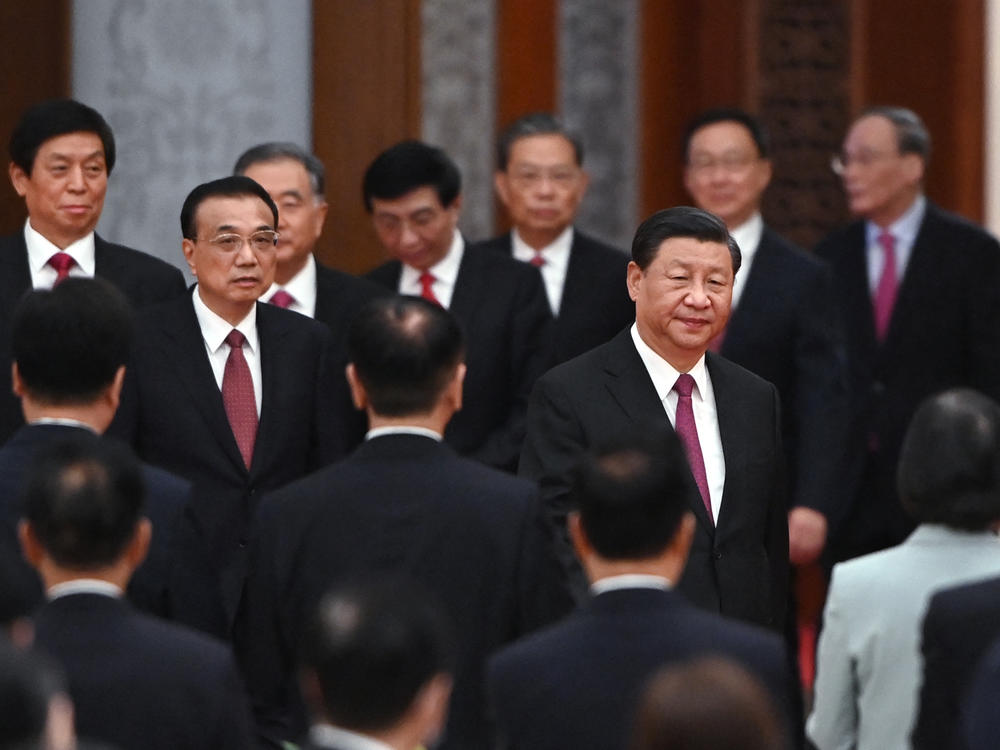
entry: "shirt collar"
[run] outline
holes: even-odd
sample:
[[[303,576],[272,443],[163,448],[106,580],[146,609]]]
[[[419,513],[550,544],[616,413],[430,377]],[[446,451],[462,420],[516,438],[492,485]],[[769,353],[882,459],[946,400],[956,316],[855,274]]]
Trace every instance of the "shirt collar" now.
[[[460,232],[455,228],[450,247],[446,255],[435,265],[426,270],[435,277],[435,281],[454,287],[464,251],[464,240]],[[414,287],[419,288],[419,277],[424,272],[406,264],[402,264],[401,284],[403,288]]]
[[[50,601],[61,597],[77,594],[95,594],[116,598],[120,598],[124,595],[122,589],[112,583],[101,579],[81,578],[53,585],[46,592],[46,596]]]
[[[730,235],[736,240],[741,252],[741,269],[745,270],[749,267],[755,254],[761,238],[764,226],[762,217],[759,212],[755,212],[746,222],[730,230]]]
[[[192,293],[195,314],[205,342],[211,352],[217,352],[231,331],[235,328],[243,334],[252,351],[256,352],[258,348],[258,337],[256,325],[256,304],[252,306],[248,315],[235,326],[229,323],[209,308],[201,298],[196,285]]]
[[[369,430],[365,436],[365,440],[369,440],[383,436],[404,434],[405,435],[416,435],[431,438],[439,442],[443,439],[442,435],[430,429],[416,426],[386,426]]]
[[[926,199],[921,193],[901,217],[884,229],[894,236],[897,247],[912,247],[923,219],[926,207]],[[868,246],[876,245],[878,236],[883,232],[882,228],[870,221],[866,221],[866,237]]]
[[[43,269],[51,257],[58,252],[68,253],[74,260],[79,268],[88,276],[95,276],[95,245],[94,232],[89,233],[62,249],[55,245],[31,226],[30,216],[25,224],[24,235],[28,253],[28,262],[32,275]]]
[[[539,251],[546,263],[557,269],[565,268],[568,264],[573,238],[573,227],[571,225],[566,227],[552,243],[544,247]],[[521,237],[515,227],[511,232],[512,244],[512,254],[515,259],[529,263],[536,255],[535,249],[529,246]]]
[[[672,390],[678,377],[681,373],[649,347],[642,339],[638,332],[637,324],[633,323],[630,332],[636,349],[652,380],[658,396],[662,402]],[[704,352],[697,362],[688,372],[695,381],[695,392],[699,398],[704,399],[708,391],[708,377]]]
[[[610,591],[624,589],[644,588],[665,590],[669,590],[672,585],[670,580],[665,577],[646,574],[622,574],[603,578],[592,583],[590,587],[590,593],[595,596]]]
[[[315,258],[311,253],[303,268],[284,285],[273,283],[261,297],[262,300],[267,301],[279,290],[284,290],[294,298],[295,302],[291,309],[303,310],[313,318],[315,312],[317,271]]]
[[[85,429],[95,434],[99,432],[91,425],[85,422],[76,419],[56,417],[43,417],[31,421],[29,425],[48,425],[72,427]]]
[[[310,740],[316,745],[326,748],[335,748],[339,750],[393,750],[390,746],[369,736],[364,735],[325,723],[313,724],[310,730]]]

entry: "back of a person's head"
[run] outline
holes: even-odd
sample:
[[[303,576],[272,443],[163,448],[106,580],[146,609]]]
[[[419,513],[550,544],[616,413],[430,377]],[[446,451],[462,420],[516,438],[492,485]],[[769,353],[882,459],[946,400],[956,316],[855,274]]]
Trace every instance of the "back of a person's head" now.
[[[90,570],[111,565],[118,560],[131,540],[142,516],[145,488],[138,462],[125,446],[88,434],[81,434],[46,445],[36,457],[28,473],[23,500],[23,516],[30,524],[36,539],[56,564],[67,569]]]
[[[571,500],[579,511],[581,526],[596,553],[605,559],[628,560],[645,558],[657,555],[667,548],[674,538],[689,507],[691,492],[696,492],[680,442],[672,431],[650,424],[648,429],[612,440],[593,454],[584,458],[575,471],[571,487]]]
[[[81,404],[91,402],[112,383],[117,372],[127,361],[132,340],[132,311],[124,295],[107,281],[95,278],[68,278],[50,290],[36,290],[29,292],[20,300],[13,313],[11,337],[12,354],[22,382],[34,398],[52,405]]]
[[[365,208],[370,213],[373,208],[373,200],[395,200],[421,187],[429,187],[434,190],[443,208],[450,207],[461,192],[461,177],[458,168],[448,155],[441,149],[416,140],[407,140],[393,146],[379,154],[368,167],[363,178],[362,192]]]
[[[639,701],[631,750],[783,750],[785,741],[781,721],[772,700],[763,685],[743,668],[730,661],[715,657],[708,657],[663,668],[648,682]]]
[[[315,676],[320,695],[313,698],[314,708],[326,721],[343,728],[364,733],[375,733],[393,728],[404,718],[421,689],[437,675],[450,675],[453,670],[451,627],[433,597],[414,581],[392,578],[346,585],[323,598],[306,633],[303,652],[303,666],[306,672]]]
[[[53,700],[60,698],[68,703],[63,677],[54,666],[42,655],[17,649],[5,639],[0,636],[0,750],[51,750],[45,737],[50,718],[50,708]]]
[[[73,99],[53,99],[38,103],[25,111],[13,131],[8,146],[10,160],[27,174],[31,175],[35,159],[41,146],[50,139],[73,133],[87,132],[96,134],[101,141],[107,173],[111,175],[116,159],[116,146],[111,128],[102,116],[94,109]]]
[[[419,297],[390,296],[376,298],[365,305],[354,318],[348,332],[348,357],[366,391],[373,411],[380,416],[395,417],[416,415],[431,411],[452,379],[464,357],[464,342],[459,324],[448,311]]]
[[[962,388],[950,390],[926,399],[916,411],[910,423],[901,450],[897,476],[900,496],[904,507],[917,523],[935,523],[966,530],[983,530],[1000,519],[1000,404],[973,389]]]

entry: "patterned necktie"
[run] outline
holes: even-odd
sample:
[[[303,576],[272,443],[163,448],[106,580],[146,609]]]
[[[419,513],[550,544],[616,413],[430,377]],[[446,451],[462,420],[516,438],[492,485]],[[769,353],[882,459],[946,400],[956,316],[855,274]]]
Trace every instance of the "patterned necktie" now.
[[[433,284],[436,279],[437,278],[430,273],[425,271],[420,274],[419,280],[421,284],[421,296],[425,299],[439,306],[443,307],[433,292]]]
[[[528,262],[536,268],[540,268],[546,264],[546,261],[542,255],[542,251],[535,251],[534,255]]]
[[[898,289],[895,247],[895,239],[890,232],[882,232],[878,237],[878,242],[883,251],[883,269],[875,292],[874,307],[874,319],[876,336],[879,341],[883,341],[887,333]]]
[[[268,301],[271,304],[286,309],[296,302],[295,298],[285,290],[279,290],[273,294]]]
[[[713,515],[704,462],[694,418],[691,396],[694,384],[694,379],[690,374],[684,373],[679,376],[673,388],[679,394],[675,419],[675,431],[682,443],[694,478],[710,520],[715,523]]]
[[[258,420],[253,383],[249,367],[244,356],[242,348],[246,340],[243,334],[234,329],[227,336],[225,341],[231,348],[225,365],[222,383],[222,394],[224,406],[230,425],[246,467],[250,468],[258,425]]]
[[[72,256],[63,252],[56,252],[46,263],[56,270],[57,276],[53,285],[54,286],[60,283],[68,277],[71,269],[76,263]]]

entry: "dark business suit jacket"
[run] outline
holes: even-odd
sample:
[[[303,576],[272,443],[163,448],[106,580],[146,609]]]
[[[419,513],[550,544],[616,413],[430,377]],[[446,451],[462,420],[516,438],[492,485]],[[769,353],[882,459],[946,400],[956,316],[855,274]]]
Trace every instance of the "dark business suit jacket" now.
[[[959,729],[962,743],[959,747],[975,750],[994,750],[997,745],[997,739],[1000,735],[1000,714],[997,710],[997,705],[1000,698],[1000,641],[994,641],[987,650],[979,667],[975,671],[971,685],[963,702],[962,725]]]
[[[175,297],[183,293],[185,288],[183,275],[175,266],[140,251],[107,242],[95,233],[95,275],[110,282],[122,291],[136,309]],[[23,229],[17,233],[0,238],[0,366],[0,444],[7,440],[24,422],[19,400],[11,393],[10,318],[14,308],[24,293],[32,288]]]
[[[254,747],[246,696],[230,653],[220,642],[191,630],[136,612],[124,601],[97,594],[82,593],[59,597],[43,606],[35,620],[35,647],[53,657],[65,672],[74,706],[76,729],[81,736],[105,741],[122,750],[244,750]]]
[[[773,385],[710,351],[705,359],[714,390],[726,470],[725,484],[717,526],[713,525],[697,492],[688,492],[689,505],[698,522],[689,560],[678,588],[695,603],[710,610],[756,623],[782,628],[788,584],[788,539],[778,397]],[[550,371],[537,382],[528,411],[528,431],[518,473],[540,482],[543,496],[557,524],[564,525],[570,472],[586,453],[612,437],[650,429],[670,430],[670,424],[646,369],[632,341],[628,328],[609,342]],[[564,561],[570,564],[571,557],[564,553]]]
[[[592,598],[569,618],[503,649],[490,661],[488,679],[489,698],[496,716],[499,746],[515,750],[555,750],[568,747],[577,750],[623,750],[630,746],[636,707],[644,684],[659,668],[700,657],[714,656],[732,659],[761,681],[788,722],[790,734],[794,734],[793,686],[782,642],[775,634],[700,611],[672,591],[639,588],[608,591]]]
[[[979,664],[991,645],[1000,635],[1000,577],[939,591],[931,598],[923,624],[921,648],[924,666],[918,716],[912,737],[914,750],[941,750],[965,748],[961,735],[965,698]]]
[[[295,670],[302,633],[322,595],[337,584],[365,576],[407,575],[435,595],[453,623],[458,662],[443,748],[488,748],[490,732],[485,716],[483,695],[485,658],[500,645],[567,612],[573,606],[555,558],[550,556],[550,537],[535,485],[457,456],[453,449],[428,437],[398,434],[377,437],[366,442],[349,457],[270,495],[262,507],[252,569],[237,633],[237,647],[261,732],[272,739],[294,739],[306,729],[297,694]]]
[[[635,320],[635,306],[629,297],[626,282],[626,269],[629,258],[621,251],[574,229],[572,242],[559,311],[553,326],[552,343],[552,364],[559,364],[610,340],[624,327]],[[505,234],[473,245],[473,249],[481,249],[496,252],[512,257],[512,233]]]
[[[832,530],[835,556],[839,548],[856,553],[901,542],[914,526],[903,511],[897,496],[895,474],[901,443],[911,416],[925,397],[958,385],[976,388],[995,399],[1000,397],[1000,246],[994,237],[962,218],[946,212],[928,202],[898,294],[885,341],[879,344],[875,339],[872,300],[868,285],[864,222],[856,222],[826,238],[817,248],[817,254],[828,261],[833,274],[835,294],[843,314],[851,398],[845,469],[844,521]]]
[[[204,541],[190,508],[191,487],[189,483],[157,467],[143,465],[142,470],[147,493],[144,514],[153,524],[153,536],[148,556],[132,577],[126,593],[130,602],[140,610],[212,633],[218,633],[224,625],[215,575],[203,552]],[[84,427],[40,424],[22,426],[0,450],[0,512],[2,516],[2,544],[18,550],[17,526],[21,516],[21,495],[35,455],[46,446],[60,440],[91,436],[99,439]],[[9,573],[18,580],[17,590],[30,591],[31,600],[36,607],[43,602],[43,590],[37,572],[18,554]]]
[[[837,514],[837,504],[842,503],[840,459],[846,432],[847,378],[843,334],[835,308],[830,273],[823,262],[805,253],[765,226],[750,268],[740,270],[750,275],[728,323],[719,353],[775,385],[781,398],[783,443],[788,461],[788,477],[791,489],[790,504],[809,507],[829,516]]]
[[[224,409],[221,393],[213,374],[191,298],[187,295],[143,312],[138,318],[136,340],[127,369],[121,404],[109,432],[129,442],[143,459],[182,476],[193,483],[193,511],[205,531],[220,577],[227,616],[234,617],[246,570],[246,547],[252,519],[261,493],[282,486],[343,454],[345,446],[342,388],[343,376],[328,369],[330,334],[325,326],[296,313],[258,302],[257,317],[262,377],[262,397],[259,426],[250,469],[245,466]]]
[[[449,309],[459,322],[465,335],[467,371],[464,384],[462,410],[453,417],[444,439],[460,453],[501,469],[514,471],[524,437],[524,416],[532,385],[549,366],[549,341],[552,319],[541,277],[535,268],[491,252],[477,251],[467,245],[463,255]],[[398,261],[391,261],[370,272],[369,278],[394,291],[398,291],[402,267]]]

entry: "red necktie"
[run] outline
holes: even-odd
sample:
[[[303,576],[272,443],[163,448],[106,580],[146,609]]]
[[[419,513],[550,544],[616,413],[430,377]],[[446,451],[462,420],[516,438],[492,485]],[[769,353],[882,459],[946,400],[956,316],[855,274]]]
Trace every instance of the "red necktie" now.
[[[234,436],[245,464],[249,468],[251,463],[258,424],[258,419],[252,377],[242,349],[245,339],[243,334],[234,329],[227,336],[225,341],[231,348],[225,365],[222,383],[222,394],[225,410]]]
[[[433,284],[436,279],[431,273],[425,271],[420,274],[419,280],[421,284],[421,296],[425,299],[439,306],[443,307],[433,292]]]
[[[46,263],[56,270],[57,276],[53,286],[57,285],[68,277],[70,270],[76,263],[72,256],[63,252],[56,252]]]
[[[882,232],[878,237],[878,242],[883,251],[883,269],[875,292],[874,307],[874,318],[876,338],[880,341],[884,340],[888,330],[892,312],[898,289],[895,249],[895,238],[888,232]]]
[[[673,389],[678,393],[678,400],[675,421],[675,431],[682,443],[694,478],[710,520],[714,525],[714,521],[703,456],[701,449],[694,417],[691,396],[694,384],[694,378],[687,373],[679,375]]]
[[[546,264],[546,261],[542,255],[541,251],[535,251],[535,254],[528,262],[536,268],[540,268]]]
[[[285,290],[279,290],[273,294],[268,301],[269,303],[282,308],[287,309],[295,302],[295,298]]]

